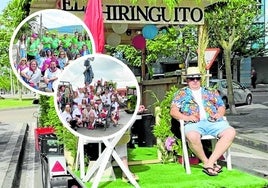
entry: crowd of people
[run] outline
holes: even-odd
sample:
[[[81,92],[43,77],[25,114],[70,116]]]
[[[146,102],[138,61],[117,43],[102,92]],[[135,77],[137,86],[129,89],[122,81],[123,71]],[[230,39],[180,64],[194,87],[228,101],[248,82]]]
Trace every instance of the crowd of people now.
[[[72,35],[66,33],[61,36],[55,32],[51,32],[51,33],[47,31],[43,36],[39,36],[37,33],[33,33],[29,38],[26,34],[22,34],[19,38],[15,46],[16,46],[17,58],[14,62],[15,67],[21,77],[21,79],[35,89],[42,90],[50,92],[54,91],[54,81],[57,80],[59,75],[66,66],[72,61],[78,58],[92,53],[92,45],[88,35],[84,35],[78,32],[76,32]],[[42,80],[45,86],[41,87],[41,82]]]
[[[86,83],[84,86],[75,90],[72,89],[72,85],[67,83],[59,84],[57,96],[58,107],[61,113],[62,118],[67,123],[74,129],[81,127],[85,127],[92,130],[99,126],[105,126],[104,123],[105,122],[109,119],[113,126],[118,126],[120,105],[123,101],[122,96],[118,94],[115,87],[113,84],[106,81],[99,80],[95,83],[90,85]]]

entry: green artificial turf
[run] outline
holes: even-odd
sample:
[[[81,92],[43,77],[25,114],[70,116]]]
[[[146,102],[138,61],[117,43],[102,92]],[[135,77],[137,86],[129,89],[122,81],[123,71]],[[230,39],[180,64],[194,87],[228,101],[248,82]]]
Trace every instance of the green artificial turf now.
[[[141,188],[261,188],[268,187],[268,180],[255,176],[245,172],[240,171],[236,169],[229,171],[224,167],[222,172],[217,176],[211,177],[203,173],[201,165],[195,165],[191,166],[192,174],[188,175],[186,174],[184,169],[181,164],[177,163],[172,163],[164,164],[159,163],[155,164],[146,164],[136,165],[130,166],[131,171],[139,176],[139,184]],[[129,160],[139,160],[143,159],[148,160],[157,159],[157,152],[156,148],[152,147],[153,148],[143,148],[129,149]],[[100,182],[99,187],[102,188],[123,188],[134,187],[132,184],[126,183],[121,180],[121,176],[122,172],[119,167],[114,167],[114,171],[116,176],[116,181]],[[86,187],[91,187],[92,183],[89,182],[85,183]],[[79,171],[74,173],[79,176]]]
[[[0,99],[0,109],[6,109],[21,107],[26,107],[35,106],[31,103],[33,103],[33,99],[25,99],[21,100],[17,99]]]
[[[263,188],[268,185],[268,180],[234,169],[230,171],[223,167],[223,172],[217,176],[211,177],[207,175],[202,172],[202,167],[198,165],[191,167],[192,172],[191,176],[186,174],[183,167],[179,164],[175,163],[171,163],[167,164],[150,164],[130,166],[131,171],[139,176],[139,184],[141,188]],[[124,188],[133,187],[133,185],[126,183],[121,180],[121,169],[115,166],[114,171],[116,175],[116,181],[100,182],[99,187],[102,188]],[[92,183],[88,182],[84,184],[88,187],[91,187]]]
[[[150,160],[154,160],[158,158],[157,153],[157,148],[155,147],[137,147],[133,149],[128,148],[128,160],[131,161]]]

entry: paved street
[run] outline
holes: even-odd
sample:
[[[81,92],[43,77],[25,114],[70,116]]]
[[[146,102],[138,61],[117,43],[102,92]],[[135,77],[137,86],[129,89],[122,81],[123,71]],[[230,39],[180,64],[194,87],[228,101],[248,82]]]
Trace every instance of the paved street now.
[[[26,108],[16,109],[14,112],[14,109],[4,110],[0,110],[0,122],[8,124],[10,124],[10,126],[12,126],[16,123],[25,123],[36,122],[36,117],[35,119],[34,115],[38,110],[38,106],[37,106],[33,108]]]
[[[36,107],[32,108],[26,108],[6,110],[0,110],[0,177],[0,187],[19,187],[20,174],[21,174],[19,169],[28,162],[28,165],[34,166],[34,160],[31,158],[26,158],[35,155],[34,147],[28,148],[30,142],[34,142],[33,137],[28,135],[33,134],[32,129],[36,124],[36,120],[33,115],[38,109],[37,105]],[[35,168],[31,168],[31,170],[27,171],[29,178],[23,177],[24,182],[27,182],[27,180],[32,180],[29,182],[34,182],[34,174],[36,173]],[[35,187],[30,184],[26,187]],[[23,159],[24,156],[26,156],[25,161]],[[30,153],[26,152],[30,149]],[[26,140],[30,138],[32,140]],[[18,164],[24,164],[21,166]]]
[[[253,97],[253,105],[244,105],[236,107],[238,114],[236,115],[229,115],[227,109],[227,118],[231,125],[235,127],[237,134],[235,141],[235,144],[233,144],[231,149],[232,153],[232,162],[235,167],[253,174],[266,178],[268,178],[268,139],[267,141],[268,133],[268,125],[267,121],[268,107],[268,84],[258,84],[256,89],[252,89]]]
[[[231,125],[235,127],[237,134],[235,141],[235,144],[233,144],[231,149],[232,157],[232,162],[234,165],[234,167],[244,170],[262,177],[268,178],[268,143],[267,138],[268,134],[267,123],[268,106],[260,104],[253,104],[249,106],[245,106],[237,107],[238,112],[242,115],[227,115],[227,118]]]
[[[40,162],[39,153],[35,151],[35,147],[34,130],[36,127],[36,123],[32,123],[28,125],[30,126],[29,127],[26,144],[25,145],[24,156],[21,168],[21,172],[20,174],[21,176],[17,186],[19,188],[41,188],[42,186],[41,164]]]

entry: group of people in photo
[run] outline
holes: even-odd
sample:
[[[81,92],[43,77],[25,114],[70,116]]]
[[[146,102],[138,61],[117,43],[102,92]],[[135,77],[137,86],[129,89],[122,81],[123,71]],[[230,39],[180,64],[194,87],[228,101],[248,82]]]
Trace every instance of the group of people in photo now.
[[[62,119],[71,126],[75,130],[80,127],[84,127],[90,130],[96,129],[98,127],[103,127],[112,125],[116,128],[119,124],[120,113],[120,103],[124,102],[122,97],[117,91],[114,83],[105,81],[101,79],[96,82],[90,85],[86,83],[83,87],[74,90],[72,86],[69,82],[61,82],[58,87],[57,96],[58,107],[61,113]]]
[[[15,45],[16,47],[16,59],[14,62],[15,69],[16,69],[22,80],[35,89],[49,92],[53,92],[55,87],[54,83],[64,68],[72,61],[82,56],[88,55],[92,53],[92,49],[91,42],[87,34],[83,35],[83,34],[76,31],[74,34],[68,34],[66,33],[62,34],[54,32],[50,32],[46,31],[43,36],[39,36],[37,33],[33,33],[29,36],[23,33],[19,38]]]

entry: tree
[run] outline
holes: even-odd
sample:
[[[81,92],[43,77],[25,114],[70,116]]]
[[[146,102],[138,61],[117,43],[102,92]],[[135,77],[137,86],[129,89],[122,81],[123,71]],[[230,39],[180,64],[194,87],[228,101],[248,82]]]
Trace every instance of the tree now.
[[[13,33],[13,32],[20,23],[29,13],[29,2],[32,0],[12,0],[5,9],[4,8],[3,14],[0,15],[0,61],[0,67],[10,67],[9,54],[9,48],[11,37]],[[0,80],[0,86],[9,90],[11,89],[10,76],[9,74],[4,74],[2,78]],[[15,77],[13,71],[12,73],[12,77]],[[19,87],[14,87],[17,88]]]
[[[264,38],[265,28],[263,24],[261,24],[255,23],[257,24],[253,24],[246,32],[244,36],[237,41],[234,47],[233,52],[233,58],[234,56],[245,57],[260,57],[265,55],[268,51],[268,50],[264,47],[268,45],[267,43],[265,44]]]
[[[211,34],[221,47],[222,47],[224,56],[226,73],[228,88],[228,100],[229,106],[231,113],[235,114],[237,113],[235,108],[233,91],[232,82],[231,59],[232,49],[233,51],[234,47],[238,40],[247,35],[247,30],[252,27],[254,20],[258,14],[258,9],[257,4],[255,0],[227,0],[223,3],[219,3],[215,4],[209,8],[205,18],[208,24]]]
[[[196,33],[197,27],[192,25],[185,25],[187,26],[176,27],[172,26],[161,29],[158,35],[153,39],[147,40],[146,49],[146,60],[145,60],[149,73],[151,67],[153,63],[155,63],[157,59],[164,57],[170,57],[176,59],[180,64],[184,64],[188,53],[192,52],[196,53],[197,45]],[[137,50],[131,45],[120,45],[115,48],[106,47],[108,52],[109,50],[111,54],[123,53],[123,57],[130,65],[141,67],[141,56],[142,52]]]
[[[205,22],[204,25],[199,26],[198,33],[198,66],[201,71],[202,74],[206,74],[206,68],[205,70],[206,65],[205,58],[205,51],[207,47],[209,42],[208,27],[207,22]],[[202,79],[202,84],[206,83],[206,81],[207,77],[206,77]]]

